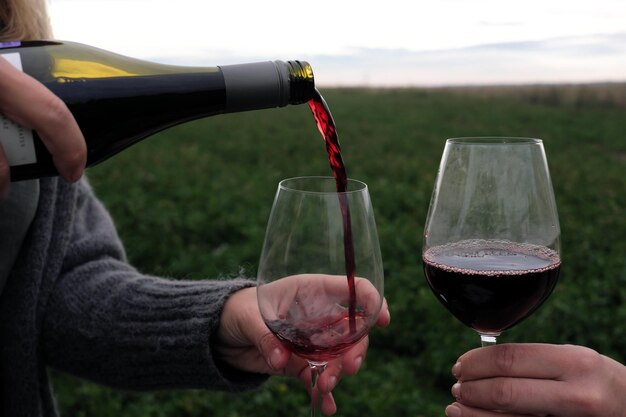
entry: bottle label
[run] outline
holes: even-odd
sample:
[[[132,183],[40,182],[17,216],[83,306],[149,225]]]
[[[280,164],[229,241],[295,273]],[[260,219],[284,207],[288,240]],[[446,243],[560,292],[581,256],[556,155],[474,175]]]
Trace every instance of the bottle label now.
[[[23,127],[8,119],[7,117],[0,113],[0,141],[10,166],[15,166],[28,164],[32,164],[37,162],[32,131]],[[15,67],[22,70],[20,53],[7,53],[0,55]]]

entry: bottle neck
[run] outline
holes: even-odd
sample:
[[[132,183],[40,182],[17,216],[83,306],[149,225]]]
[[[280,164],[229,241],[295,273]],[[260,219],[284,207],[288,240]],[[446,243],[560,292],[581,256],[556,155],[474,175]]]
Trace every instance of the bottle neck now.
[[[302,104],[312,98],[315,91],[313,73],[309,64],[303,61],[268,61],[264,62],[219,66],[224,78],[226,96],[225,113],[267,108],[283,107],[289,104]]]
[[[287,61],[286,65],[288,69],[290,81],[290,99],[289,104],[302,104],[307,102],[313,98],[315,94],[315,87],[313,71],[308,62],[302,61]]]

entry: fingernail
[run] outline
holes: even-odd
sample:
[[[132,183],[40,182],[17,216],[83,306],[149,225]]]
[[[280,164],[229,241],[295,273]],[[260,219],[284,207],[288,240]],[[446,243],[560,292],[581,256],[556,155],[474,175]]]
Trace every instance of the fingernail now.
[[[85,168],[84,164],[76,167],[69,173],[69,177],[71,182],[75,182],[79,180],[82,176]]]
[[[454,397],[458,400],[460,400],[461,392],[461,383],[457,382],[452,387],[451,392]]]
[[[277,366],[280,362],[282,358],[282,353],[280,349],[279,348],[275,348],[272,352],[269,359],[270,365],[273,369],[278,370],[278,366]]]
[[[63,173],[60,173],[63,179],[64,178],[67,182],[72,183],[77,182],[82,176],[83,169],[76,169],[72,171],[67,171]]]
[[[337,377],[333,375],[329,379],[329,391],[332,391],[335,387],[337,383]]]
[[[451,371],[454,376],[458,379],[460,378],[461,372],[461,362],[456,362],[454,366],[452,367]]]
[[[71,182],[76,182],[80,180],[83,174],[83,169],[82,167],[80,168],[75,170],[72,174],[71,178]]]
[[[362,356],[358,356],[355,360],[355,365],[357,370],[360,369],[361,366],[363,362],[363,358]]]
[[[445,413],[447,417],[461,417],[462,413],[461,409],[455,404],[452,404],[445,408]]]

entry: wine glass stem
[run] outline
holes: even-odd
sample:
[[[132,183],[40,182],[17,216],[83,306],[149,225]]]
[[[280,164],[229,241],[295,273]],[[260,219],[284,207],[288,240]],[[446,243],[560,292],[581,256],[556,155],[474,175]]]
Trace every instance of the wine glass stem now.
[[[318,377],[323,373],[326,368],[327,362],[309,361],[309,366],[311,373],[311,417],[317,417],[321,416],[322,394],[321,396],[317,387]]]
[[[497,335],[485,335],[481,334],[480,336],[481,340],[481,346],[483,347],[495,345],[497,342]]]

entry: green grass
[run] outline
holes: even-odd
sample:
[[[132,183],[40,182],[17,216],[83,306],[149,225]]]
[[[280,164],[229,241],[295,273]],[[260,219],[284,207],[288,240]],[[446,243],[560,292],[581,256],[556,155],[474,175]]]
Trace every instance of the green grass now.
[[[333,112],[350,176],[368,182],[375,210],[386,273],[386,295],[392,310],[392,324],[387,330],[374,329],[367,361],[358,376],[343,379],[335,391],[340,416],[386,415],[441,416],[450,399],[449,389],[453,382],[449,369],[460,354],[479,345],[477,335],[454,320],[431,295],[423,276],[420,259],[423,224],[445,139],[456,136],[505,135],[538,137],[544,139],[559,210],[562,231],[563,275],[551,299],[533,316],[501,337],[501,342],[514,341],[586,344],[623,362],[626,358],[626,142],[623,105],[580,100],[566,101],[544,100],[506,94],[471,94],[440,90],[377,90],[341,89],[322,91]],[[93,186],[112,213],[132,263],[145,273],[188,279],[207,279],[243,275],[254,277],[266,223],[278,181],[290,176],[330,174],[324,148],[307,105],[220,116],[175,127],[139,144],[88,172]],[[189,391],[134,393],[117,391],[53,372],[61,414],[75,417],[306,416],[308,412],[304,389],[292,380],[276,377],[256,392],[241,394]]]

